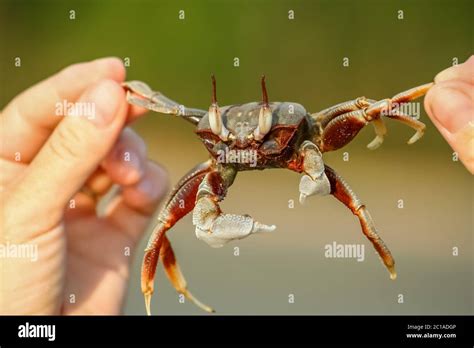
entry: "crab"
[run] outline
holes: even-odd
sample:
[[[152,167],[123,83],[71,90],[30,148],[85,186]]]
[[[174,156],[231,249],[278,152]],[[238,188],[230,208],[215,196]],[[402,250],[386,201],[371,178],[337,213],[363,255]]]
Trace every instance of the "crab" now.
[[[216,93],[216,79],[212,76],[212,101],[208,111],[186,107],[153,90],[146,84],[140,81],[124,82],[128,102],[159,113],[178,116],[195,125],[197,134],[210,154],[210,158],[192,169],[179,181],[162,208],[145,250],[141,274],[141,290],[144,295],[146,311],[150,316],[150,306],[157,263],[161,259],[167,276],[176,290],[205,311],[214,312],[212,308],[204,304],[192,295],[188,288],[166,234],[181,218],[193,211],[192,220],[197,238],[214,247],[220,247],[230,241],[244,238],[256,233],[265,233],[274,231],[276,227],[255,221],[251,216],[223,213],[219,206],[239,171],[258,170],[273,168],[288,169],[302,174],[299,186],[299,202],[304,203],[307,197],[331,195],[344,204],[359,220],[363,234],[369,239],[390,274],[391,280],[396,278],[395,263],[391,253],[379,235],[367,208],[356,195],[345,180],[323,161],[323,153],[340,149],[351,141],[365,125],[372,123],[376,134],[375,139],[368,145],[368,149],[375,149],[381,145],[387,131],[382,118],[393,119],[413,128],[416,132],[407,143],[412,144],[422,137],[425,127],[423,123],[403,112],[397,107],[424,95],[434,83],[428,83],[402,92],[389,99],[377,100],[361,97],[335,105],[315,113],[310,113],[300,104],[292,102],[269,102],[264,75],[261,79],[262,101],[218,107]]]

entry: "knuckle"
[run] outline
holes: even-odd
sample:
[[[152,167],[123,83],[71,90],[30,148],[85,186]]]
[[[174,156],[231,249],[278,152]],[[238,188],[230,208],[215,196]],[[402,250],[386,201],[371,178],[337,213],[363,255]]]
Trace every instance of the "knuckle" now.
[[[78,132],[77,129],[65,123],[58,127],[53,135],[48,142],[48,146],[52,153],[62,160],[66,161],[70,161],[79,158],[81,154],[80,148],[81,150],[84,141]]]

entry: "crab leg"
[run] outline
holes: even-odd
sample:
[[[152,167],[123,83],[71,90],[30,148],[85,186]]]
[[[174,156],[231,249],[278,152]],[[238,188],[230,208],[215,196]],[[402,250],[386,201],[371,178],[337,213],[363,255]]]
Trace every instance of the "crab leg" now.
[[[360,97],[353,100],[347,101],[340,103],[318,112],[311,115],[314,121],[320,125],[323,128],[333,119],[338,116],[349,112],[354,111],[368,107],[371,103],[364,97]]]
[[[202,117],[206,114],[206,111],[192,108],[187,108],[168,98],[161,93],[153,90],[146,84],[140,81],[129,81],[122,84],[122,86],[127,90],[127,101],[132,104],[157,112],[165,114],[169,114],[182,117],[194,124],[197,124]]]
[[[374,150],[380,146],[383,143],[385,135],[386,135],[387,131],[386,127],[382,119],[381,118],[377,118],[372,121],[376,135],[376,136],[367,146],[370,150]]]
[[[175,255],[170,243],[166,235],[163,238],[163,240],[160,251],[160,259],[162,260],[165,270],[167,276],[170,281],[177,292],[184,295],[188,299],[199,307],[207,312],[215,312],[215,310],[207,305],[204,304],[194,297],[191,293],[187,288],[187,283],[177,263]]]
[[[385,126],[380,117],[385,116],[401,122],[415,129],[417,133],[408,141],[409,145],[415,142],[422,137],[425,128],[424,124],[397,110],[392,110],[392,105],[406,103],[419,97],[426,93],[433,83],[429,83],[424,85],[416,87],[396,95],[393,98],[377,101],[361,97],[354,100],[342,103],[312,115],[312,117],[320,131],[320,147],[323,152],[339,149],[349,143],[367,123],[373,122],[376,134],[376,138],[368,145],[368,149],[374,149],[381,145],[386,131]]]
[[[225,196],[228,188],[233,182],[237,171],[233,167],[227,166],[221,166],[218,171],[212,172],[207,174],[200,185],[198,190],[196,204],[193,213],[193,223],[196,227],[196,234],[197,238],[204,241],[212,247],[221,247],[226,243],[232,240],[241,239],[246,237],[253,233],[264,232],[270,232],[276,229],[275,225],[270,226],[254,221],[254,219],[247,215],[223,214],[218,204]]]
[[[404,99],[399,96],[403,96],[410,91],[408,91],[400,94],[389,100],[388,99],[378,102],[375,100],[368,99],[372,106],[377,103],[381,103],[387,109],[383,110],[384,114],[383,115],[390,118],[398,121],[410,127],[417,132],[409,139],[408,144],[413,144],[423,136],[424,131],[426,127],[423,123],[405,114],[398,109],[394,110],[391,110],[391,107],[395,99],[395,102],[400,104],[404,102]],[[375,128],[376,138],[369,144],[366,146],[370,149],[373,150],[377,148],[382,144],[384,136],[387,132],[381,118],[373,118],[372,122]],[[414,89],[418,94],[421,86]],[[376,122],[382,122],[382,125],[377,125]]]
[[[208,161],[197,166],[182,178],[171,194],[159,215],[159,222],[155,227],[146,247],[142,265],[141,280],[141,290],[144,295],[147,313],[150,315],[150,307],[151,299],[154,289],[153,285],[158,259],[160,256],[164,263],[166,272],[176,290],[184,295],[198,306],[207,311],[213,311],[207,306],[203,305],[192,296],[186,289],[186,283],[180,271],[170,245],[165,236],[166,231],[170,229],[173,225],[193,209],[198,188],[205,175],[213,170],[212,162]]]
[[[315,144],[309,141],[304,141],[301,146],[299,151],[299,155],[302,159],[299,170],[305,173],[301,178],[299,187],[300,195],[299,200],[302,205],[305,201],[306,197],[314,195],[326,195],[330,193],[330,184],[327,177],[326,177],[324,164],[321,153]]]
[[[394,111],[388,116],[392,119],[396,120],[416,130],[416,133],[409,139],[408,144],[413,144],[423,136],[426,125],[423,123],[399,111]]]
[[[321,134],[322,134],[324,129],[331,120],[340,115],[353,111],[363,109],[374,103],[376,100],[369,100],[364,97],[359,97],[354,100],[346,101],[330,107],[319,112],[311,115]],[[387,131],[382,119],[378,118],[373,120],[372,124],[373,124],[376,136],[372,142],[367,145],[368,148],[373,150],[380,146],[383,142],[384,137]]]
[[[358,217],[364,234],[371,242],[381,258],[382,261],[390,273],[390,279],[396,279],[395,262],[389,250],[383,241],[378,235],[375,225],[368,211],[363,203],[358,198],[343,178],[340,177],[333,169],[326,165],[325,167],[325,171],[331,185],[331,194],[347,207]]]

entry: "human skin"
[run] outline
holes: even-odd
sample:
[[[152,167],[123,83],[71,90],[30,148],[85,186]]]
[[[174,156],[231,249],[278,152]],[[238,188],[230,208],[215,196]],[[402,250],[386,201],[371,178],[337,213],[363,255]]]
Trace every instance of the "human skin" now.
[[[0,314],[119,314],[125,297],[133,252],[157,205],[167,189],[167,175],[161,167],[146,159],[146,149],[144,141],[125,125],[145,111],[132,108],[127,104],[121,84],[125,77],[125,70],[119,58],[108,58],[71,66],[20,94],[5,107],[1,115],[0,182],[1,221],[0,244],[6,245],[31,244],[38,246],[38,259],[0,258]],[[86,117],[54,115],[56,103],[61,101],[95,103],[95,119],[90,120]],[[88,192],[104,193],[112,183],[120,185],[123,193],[110,204],[105,217],[97,217],[95,208],[96,200],[81,191],[86,185]],[[70,199],[75,200],[75,208],[70,208]],[[129,153],[130,161],[125,161],[125,152]],[[22,161],[14,160],[19,153]]]
[[[471,56],[465,63],[451,67],[439,73],[435,78],[435,84],[428,92],[425,99],[425,108],[431,119],[442,135],[450,145],[458,154],[459,158],[472,175],[474,172],[474,56]]]
[[[125,297],[133,252],[149,222],[153,212],[167,190],[167,175],[161,167],[146,159],[146,148],[139,136],[125,126],[145,111],[128,105],[120,84],[125,78],[125,70],[120,60],[112,57],[72,66],[20,94],[7,105],[1,115],[0,140],[0,207],[2,216],[0,230],[0,245],[32,244],[38,246],[38,259],[0,258],[0,314],[120,314]],[[436,126],[459,156],[468,170],[473,174],[473,97],[474,57],[465,63],[448,69],[435,76],[436,84],[425,97],[425,108]],[[93,121],[84,116],[55,116],[55,105],[64,101],[94,103],[97,115]],[[97,217],[96,202],[86,191],[101,195],[109,189],[111,183],[121,186],[121,194],[110,203],[105,216]],[[130,161],[123,160],[126,152],[130,153]],[[76,206],[71,208],[71,198]]]

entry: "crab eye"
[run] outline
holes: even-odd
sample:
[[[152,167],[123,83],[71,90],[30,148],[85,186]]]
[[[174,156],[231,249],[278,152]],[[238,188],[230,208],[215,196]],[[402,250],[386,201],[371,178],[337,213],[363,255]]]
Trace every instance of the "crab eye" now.
[[[272,124],[272,112],[269,107],[265,106],[263,106],[260,110],[258,125],[254,132],[255,139],[260,140],[270,131]]]
[[[209,110],[209,121],[210,127],[213,133],[217,135],[225,142],[228,138],[229,132],[223,123],[221,113],[217,105],[218,104],[212,104]]]
[[[259,114],[258,125],[254,132],[254,136],[256,140],[260,140],[264,138],[266,134],[270,131],[272,124],[272,112],[268,102],[268,97],[265,82],[265,76],[262,76],[261,82],[263,95],[263,104],[260,110]]]
[[[212,81],[213,89],[212,103],[209,109],[208,115],[210,127],[213,133],[219,136],[222,140],[226,141],[228,136],[229,132],[225,126],[224,126],[221,113],[217,103],[216,92],[216,84],[215,79],[213,74],[211,77]]]

